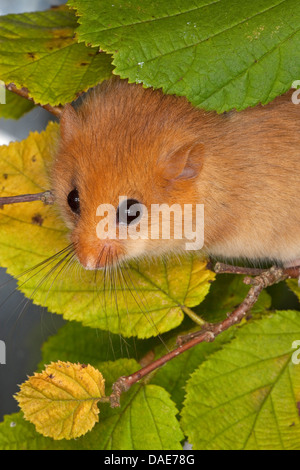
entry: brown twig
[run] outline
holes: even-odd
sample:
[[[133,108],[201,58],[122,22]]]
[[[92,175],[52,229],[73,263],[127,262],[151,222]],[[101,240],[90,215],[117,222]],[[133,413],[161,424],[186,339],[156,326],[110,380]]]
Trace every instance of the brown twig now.
[[[39,200],[48,205],[49,204],[53,204],[54,202],[54,196],[52,192],[50,191],[46,191],[44,192],[33,194],[29,194],[13,196],[5,197],[0,197],[0,206],[8,204],[37,201]]]
[[[277,267],[273,267],[267,270],[254,270],[259,273],[254,279],[248,278],[245,279],[246,283],[252,285],[247,295],[242,303],[229,314],[224,321],[213,324],[207,323],[203,329],[197,332],[187,335],[178,338],[177,343],[179,346],[167,354],[147,365],[129,376],[119,378],[113,385],[113,392],[110,397],[110,403],[112,407],[120,406],[120,398],[121,394],[129,389],[134,384],[156,369],[162,366],[172,359],[202,342],[212,342],[220,334],[232,326],[238,324],[247,314],[256,302],[263,289],[288,278],[299,278],[300,267],[284,269]],[[229,267],[234,269],[229,271],[237,273],[240,269],[244,275],[244,268]]]
[[[63,107],[61,106],[54,106],[54,107],[48,104],[44,105],[37,103],[32,99],[34,98],[29,97],[29,93],[28,89],[24,87],[20,89],[16,87],[17,86],[13,83],[8,83],[10,84],[5,85],[7,89],[8,90],[28,100],[33,102],[36,105],[38,105],[46,110],[55,116],[59,118],[61,114]]]
[[[226,273],[233,274],[244,274],[250,276],[258,276],[264,273],[269,271],[269,269],[263,269],[243,267],[234,266],[218,262],[214,267],[214,271],[218,274],[222,274]],[[282,268],[282,271],[286,278],[298,278],[300,275],[300,269],[299,265],[294,267]],[[247,282],[245,278],[244,281],[246,284]]]

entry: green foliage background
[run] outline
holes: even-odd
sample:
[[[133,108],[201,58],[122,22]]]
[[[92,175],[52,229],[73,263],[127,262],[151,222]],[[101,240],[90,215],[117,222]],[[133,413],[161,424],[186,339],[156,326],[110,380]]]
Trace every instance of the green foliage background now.
[[[255,0],[248,2],[233,0],[185,0],[142,2],[137,1],[69,0],[66,6],[41,12],[0,17],[0,78],[6,83],[14,82],[18,87],[26,87],[36,103],[58,105],[73,101],[78,94],[115,74],[148,87],[162,88],[164,92],[186,96],[194,106],[219,112],[267,103],[290,88],[293,81],[300,77],[300,3],[295,0]],[[300,366],[291,361],[293,353],[292,343],[300,338],[299,311],[289,309],[286,301],[280,301],[282,311],[275,310],[282,287],[277,287],[262,294],[248,321],[224,333],[211,344],[202,344],[178,357],[123,395],[120,409],[101,408],[100,421],[90,433],[74,441],[54,441],[37,433],[33,425],[23,419],[21,412],[7,417],[0,425],[0,449],[181,449],[186,438],[197,449],[300,449]],[[201,258],[193,257],[180,262],[161,260],[151,264],[131,264],[129,274],[137,287],[139,302],[130,298],[129,289],[117,280],[118,312],[114,298],[107,298],[103,288],[103,279],[98,276],[96,297],[91,273],[84,272],[59,282],[49,277],[50,288],[42,285],[43,273],[19,281],[19,288],[35,301],[71,321],[44,344],[42,365],[57,360],[88,363],[100,369],[106,379],[108,389],[119,376],[129,374],[140,368],[139,361],[147,354],[157,357],[174,347],[177,335],[195,328],[192,320],[184,315],[182,307],[192,308],[207,321],[219,321],[244,298],[247,288],[238,276],[214,276]],[[35,208],[23,205],[2,209],[0,216],[0,261],[14,277],[66,245],[66,231],[53,208],[38,206],[39,214],[44,220],[42,226],[31,224]],[[28,193],[47,188],[47,164],[53,157],[50,151],[57,139],[58,127],[51,125],[44,134],[30,136],[25,142],[0,148],[0,167],[3,178],[2,195],[19,194],[21,186]],[[9,93],[7,105],[0,105],[0,116],[16,119],[32,108],[32,104]],[[288,289],[296,294],[293,305],[300,296],[297,281],[287,281]]]

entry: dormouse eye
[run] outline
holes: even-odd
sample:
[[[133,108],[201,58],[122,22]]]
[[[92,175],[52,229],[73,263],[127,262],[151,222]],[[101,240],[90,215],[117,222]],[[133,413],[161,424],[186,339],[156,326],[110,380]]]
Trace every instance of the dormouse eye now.
[[[80,202],[78,190],[75,188],[69,193],[67,199],[69,206],[74,213],[79,214],[80,212]]]
[[[142,204],[138,201],[134,199],[129,199],[122,201],[119,205],[117,211],[117,223],[125,225],[134,224],[138,223],[141,218],[142,214]]]

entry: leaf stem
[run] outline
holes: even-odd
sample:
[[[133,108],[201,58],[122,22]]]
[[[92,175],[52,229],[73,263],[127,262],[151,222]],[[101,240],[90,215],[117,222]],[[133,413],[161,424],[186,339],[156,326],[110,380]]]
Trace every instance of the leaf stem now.
[[[188,307],[184,305],[182,305],[180,306],[183,312],[187,315],[198,325],[202,327],[206,325],[207,323],[191,309]]]

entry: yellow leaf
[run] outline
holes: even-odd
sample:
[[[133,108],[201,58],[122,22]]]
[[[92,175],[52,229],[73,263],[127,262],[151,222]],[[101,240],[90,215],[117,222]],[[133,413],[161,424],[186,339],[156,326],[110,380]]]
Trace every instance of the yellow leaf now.
[[[63,439],[72,439],[80,436],[91,430],[98,420],[99,410],[97,404],[99,400],[105,396],[105,390],[104,379],[101,373],[90,365],[76,364],[58,361],[47,366],[43,373],[36,373],[21,385],[19,393],[15,396],[23,412],[26,419],[35,425],[37,431],[45,436],[58,440]]]
[[[52,206],[47,206],[38,200],[37,202],[6,205],[0,208],[0,258],[1,266],[8,267],[8,272],[15,276],[19,274],[44,260],[69,244],[65,234],[66,230],[65,224],[58,217]],[[59,138],[59,126],[54,123],[50,123],[45,131],[39,134],[37,132],[31,133],[27,139],[20,142],[14,142],[7,146],[0,146],[0,193],[1,197],[40,192],[51,189],[48,175]]]

